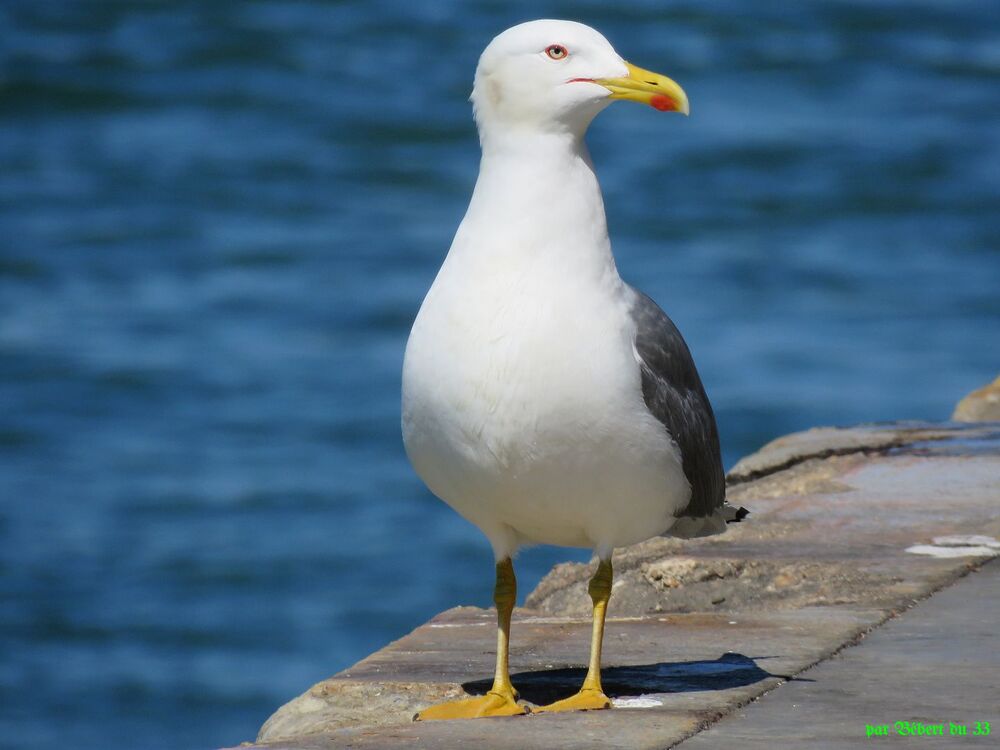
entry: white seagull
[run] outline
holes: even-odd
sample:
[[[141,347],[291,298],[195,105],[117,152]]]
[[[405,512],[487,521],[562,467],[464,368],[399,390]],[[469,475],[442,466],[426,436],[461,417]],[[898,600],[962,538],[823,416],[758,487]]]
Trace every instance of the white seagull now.
[[[419,720],[526,714],[508,675],[509,624],[517,590],[511,558],[520,545],[537,543],[593,548],[600,562],[588,589],[595,605],[589,672],[579,693],[537,711],[609,708],[600,683],[600,657],[606,608],[612,585],[612,550],[660,535],[693,536],[719,532],[746,513],[728,506],[715,418],[688,348],[674,324],[652,300],[620,279],[610,245],[601,191],[583,138],[592,119],[616,98],[688,114],[688,97],[673,80],[626,63],[598,31],[573,21],[539,20],[512,27],[493,39],[480,58],[471,97],[482,148],[481,168],[469,208],[413,325],[403,365],[402,432],[409,460],[431,491],[485,533],[495,553],[498,644],[495,683],[487,695],[432,706],[416,715]]]

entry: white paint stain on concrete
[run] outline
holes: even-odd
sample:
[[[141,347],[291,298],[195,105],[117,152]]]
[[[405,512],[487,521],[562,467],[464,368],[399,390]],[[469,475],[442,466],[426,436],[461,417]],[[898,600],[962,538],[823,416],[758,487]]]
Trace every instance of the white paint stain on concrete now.
[[[637,697],[625,697],[612,699],[613,706],[617,708],[649,708],[663,706],[663,701],[649,696],[639,696]]]
[[[933,538],[932,544],[918,544],[906,548],[906,552],[942,558],[973,557],[989,557],[1000,556],[1000,541],[993,537],[982,535],[947,535]]]

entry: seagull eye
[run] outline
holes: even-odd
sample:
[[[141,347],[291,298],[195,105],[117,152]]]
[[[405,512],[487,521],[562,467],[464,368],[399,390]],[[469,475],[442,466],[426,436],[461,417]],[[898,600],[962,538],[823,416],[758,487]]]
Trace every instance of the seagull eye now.
[[[544,50],[548,57],[554,60],[560,60],[565,58],[569,55],[567,49],[561,45],[551,45]]]

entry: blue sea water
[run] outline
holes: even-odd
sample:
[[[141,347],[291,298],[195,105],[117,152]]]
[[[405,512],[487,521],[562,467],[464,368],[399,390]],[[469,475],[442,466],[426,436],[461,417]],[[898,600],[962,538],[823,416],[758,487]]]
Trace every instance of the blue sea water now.
[[[904,418],[945,419],[960,396],[995,377],[1000,365],[1000,31],[993,2],[814,1],[770,4],[732,0],[604,2],[171,0],[85,2],[7,0],[0,10],[0,747],[203,749],[248,739],[276,706],[452,604],[489,604],[493,560],[480,533],[428,494],[408,467],[398,434],[400,366],[409,325],[461,218],[477,172],[478,149],[467,98],[477,55],[495,33],[528,17],[568,17],[599,27],[628,59],[678,79],[692,98],[689,120],[621,103],[598,118],[590,138],[621,272],[663,304],[689,340],[718,415],[727,465],[775,436],[809,426]],[[539,548],[518,560],[523,596],[555,561],[588,559],[587,551]]]

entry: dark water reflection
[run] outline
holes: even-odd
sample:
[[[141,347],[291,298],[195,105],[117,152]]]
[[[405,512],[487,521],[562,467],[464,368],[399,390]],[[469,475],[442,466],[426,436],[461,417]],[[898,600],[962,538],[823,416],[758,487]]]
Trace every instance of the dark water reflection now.
[[[529,16],[573,17],[600,27],[628,58],[681,80],[695,113],[686,121],[623,105],[602,115],[591,135],[621,270],[663,304],[686,333],[717,409],[728,463],[780,433],[824,423],[947,416],[958,396],[996,376],[1000,273],[997,165],[1000,161],[1000,38],[990,2],[808,2],[763,8],[736,1],[605,3],[173,1],[11,2],[0,7],[0,447],[0,726],[10,746],[197,748],[246,740],[274,706],[453,603],[489,603],[492,562],[479,534],[430,497],[407,468],[398,433],[399,367],[408,326],[460,219],[478,166],[467,96],[477,54],[494,33]],[[525,553],[519,566],[524,593],[556,559],[583,559],[585,552],[547,549]]]

